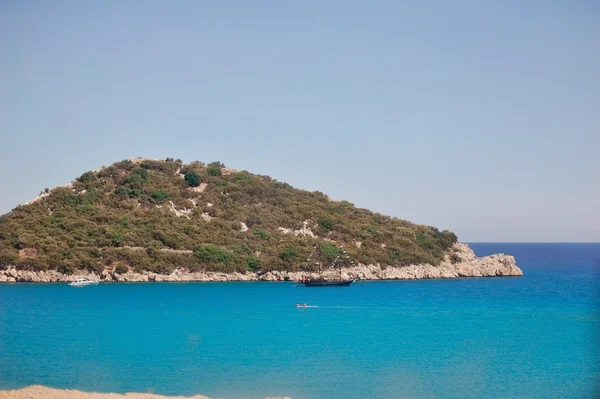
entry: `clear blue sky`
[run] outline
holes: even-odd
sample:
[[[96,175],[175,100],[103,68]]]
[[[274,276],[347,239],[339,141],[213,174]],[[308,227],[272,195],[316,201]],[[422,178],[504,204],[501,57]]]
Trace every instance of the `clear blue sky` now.
[[[597,0],[495,1],[54,1],[6,0],[0,2],[0,214],[37,195],[42,188],[65,184],[84,171],[137,156],[209,161],[220,160],[230,167],[267,174],[300,188],[320,191],[382,213],[455,231],[463,241],[600,241],[600,4]]]

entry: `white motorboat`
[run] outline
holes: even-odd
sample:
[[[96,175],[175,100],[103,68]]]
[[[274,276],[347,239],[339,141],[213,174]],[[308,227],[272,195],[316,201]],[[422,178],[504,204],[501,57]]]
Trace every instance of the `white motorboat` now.
[[[97,285],[98,283],[97,281],[93,281],[85,278],[79,277],[69,284],[71,286],[84,286]]]

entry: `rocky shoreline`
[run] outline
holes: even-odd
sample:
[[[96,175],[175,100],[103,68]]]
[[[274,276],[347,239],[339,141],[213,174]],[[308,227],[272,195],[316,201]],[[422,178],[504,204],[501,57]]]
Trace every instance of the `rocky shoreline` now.
[[[478,258],[466,244],[456,243],[453,248],[451,253],[446,255],[445,260],[438,266],[428,265],[413,265],[402,267],[388,267],[380,265],[368,265],[360,264],[354,267],[342,269],[342,278],[346,279],[369,280],[399,280],[477,277],[522,276],[524,272],[517,266],[513,256],[498,254]],[[167,275],[150,272],[137,273],[132,270],[122,274],[106,270],[99,275],[85,270],[80,270],[72,274],[64,274],[55,270],[41,271],[32,271],[18,270],[12,265],[0,271],[0,283],[25,282],[47,283],[72,281],[77,277],[84,277],[94,281],[105,282],[217,282],[240,281],[298,281],[309,274],[302,272],[273,271],[262,273],[248,272],[244,273],[192,272],[181,269],[175,269],[171,274]]]

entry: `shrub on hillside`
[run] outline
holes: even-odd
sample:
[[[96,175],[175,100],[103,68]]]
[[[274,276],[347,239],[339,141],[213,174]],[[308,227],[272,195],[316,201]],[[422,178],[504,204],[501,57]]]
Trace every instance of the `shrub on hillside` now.
[[[134,169],[132,172],[133,175],[139,175],[143,180],[147,180],[149,175],[149,173],[147,169],[141,168],[136,168],[138,169]]]
[[[168,198],[169,197],[168,193],[165,192],[161,190],[157,190],[152,192],[151,197],[157,202],[162,202]]]
[[[122,264],[118,264],[115,268],[115,272],[119,274],[123,274],[128,272],[128,267]]]
[[[222,174],[221,168],[217,166],[208,166],[207,168],[207,172],[209,176],[221,176]]]
[[[78,181],[82,183],[87,183],[92,182],[96,180],[96,177],[94,173],[94,172],[89,171],[91,172],[87,172],[81,175],[77,180]]]
[[[334,229],[334,225],[333,221],[329,218],[320,218],[318,221],[319,226],[320,226],[327,231],[330,231]]]
[[[127,159],[122,161],[121,161],[114,164],[115,167],[120,170],[129,170],[133,169],[135,165],[131,160]]]
[[[236,182],[241,183],[249,183],[253,181],[251,174],[245,171],[242,171],[235,174],[235,178]]]
[[[129,197],[129,190],[127,187],[123,186],[120,186],[116,188],[114,192],[114,196],[121,198],[121,199]]]
[[[251,256],[246,259],[246,265],[248,269],[254,272],[258,271],[260,268],[260,260],[255,256]]]
[[[270,234],[264,230],[260,229],[254,229],[252,232],[253,234],[263,240],[267,240],[270,238]]]
[[[210,244],[205,245],[200,245],[195,248],[194,254],[200,261],[205,262],[210,264],[221,263],[225,264],[231,262],[233,257],[231,253],[227,250],[218,246]]]
[[[19,259],[15,261],[16,265],[19,269],[32,271],[47,270],[47,264],[44,260],[39,257],[29,258]]]
[[[248,227],[253,227],[253,226],[261,223],[261,220],[259,215],[255,213],[252,213],[246,217],[246,222],[245,222]]]
[[[188,185],[188,186],[193,187],[197,187],[200,185],[201,181],[200,177],[197,173],[192,171],[189,171],[185,173],[184,178]]]
[[[458,240],[457,235],[456,237],[455,233],[446,230],[439,232],[436,228],[435,233],[436,238],[440,241],[441,246],[445,248],[449,248],[457,242]]]
[[[142,193],[142,190],[140,189],[130,189],[129,191],[128,189],[128,194],[129,198],[139,198]]]
[[[14,265],[18,258],[18,252],[12,249],[5,249],[1,251],[0,252],[0,266],[3,266]]]
[[[142,174],[137,173],[133,173],[127,178],[126,182],[129,186],[130,188],[135,189],[140,189],[143,185],[145,181],[145,179],[142,175]]]
[[[297,258],[298,254],[297,254],[296,250],[292,249],[286,249],[280,253],[279,256],[280,259],[287,262],[292,261]]]
[[[165,162],[150,160],[145,160],[140,163],[140,167],[144,169],[151,170],[161,171],[165,170],[165,166],[169,163]]]
[[[64,274],[69,275],[73,274],[75,271],[75,267],[72,263],[68,262],[62,262],[57,266],[57,271]]]
[[[454,264],[462,262],[462,258],[457,254],[455,253],[451,253],[450,258],[451,263]]]
[[[121,245],[122,241],[122,234],[118,233],[114,234],[113,234],[111,238],[112,244],[113,246],[118,247]]]

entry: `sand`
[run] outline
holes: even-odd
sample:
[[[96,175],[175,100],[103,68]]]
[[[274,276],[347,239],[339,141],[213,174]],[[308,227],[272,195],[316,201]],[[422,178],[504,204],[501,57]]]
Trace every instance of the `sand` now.
[[[124,394],[106,393],[91,393],[74,390],[62,390],[54,389],[42,386],[31,386],[17,390],[8,390],[0,391],[0,399],[77,399],[81,398],[92,399],[209,399],[208,397],[199,395],[188,397],[178,396],[174,397],[157,395],[148,393],[128,393]],[[265,398],[268,399],[290,399],[288,398]]]

